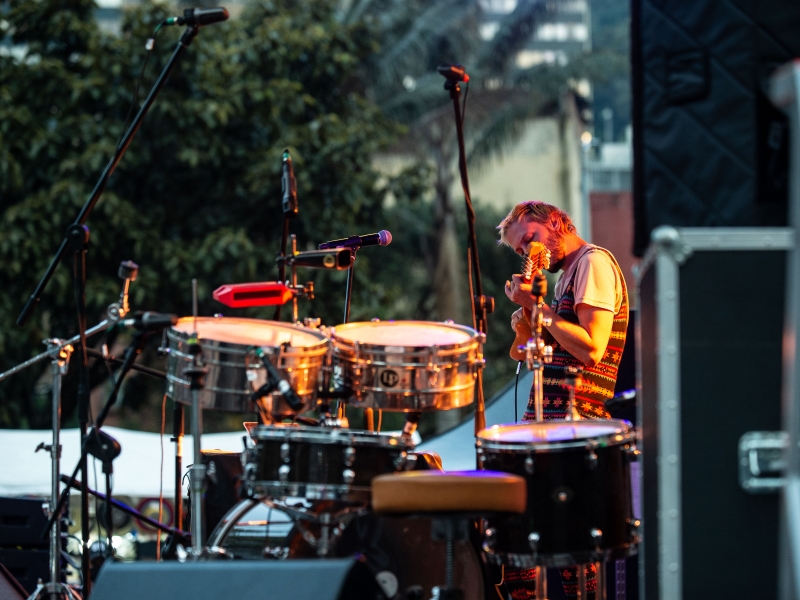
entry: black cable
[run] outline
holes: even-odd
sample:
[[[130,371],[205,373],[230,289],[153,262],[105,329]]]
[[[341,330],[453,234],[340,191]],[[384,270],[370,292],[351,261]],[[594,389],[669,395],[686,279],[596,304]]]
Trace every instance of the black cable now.
[[[467,97],[469,88],[469,80],[467,80],[464,92],[463,102],[462,105],[461,123],[462,129],[464,123]]]
[[[516,424],[518,421],[518,400],[517,396],[518,388],[519,374],[521,369],[522,361],[519,361],[517,366],[515,379],[514,394],[514,420]]]
[[[128,124],[138,100],[139,91],[148,61],[154,47],[155,39],[160,29],[167,21],[163,21],[157,26],[152,35],[152,37],[148,38],[145,46],[146,52],[140,73],[134,91],[134,95],[127,114],[124,120],[124,124],[122,129],[122,133],[118,141],[117,148],[119,150],[120,144],[128,127]]]

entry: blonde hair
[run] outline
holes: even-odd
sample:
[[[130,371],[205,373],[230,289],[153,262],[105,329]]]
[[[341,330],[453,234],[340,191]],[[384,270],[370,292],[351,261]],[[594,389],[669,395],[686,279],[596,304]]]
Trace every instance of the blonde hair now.
[[[532,200],[517,204],[496,228],[500,231],[499,243],[507,245],[506,234],[509,227],[522,219],[548,225],[559,234],[574,234],[576,230],[568,214],[560,208],[541,201]]]

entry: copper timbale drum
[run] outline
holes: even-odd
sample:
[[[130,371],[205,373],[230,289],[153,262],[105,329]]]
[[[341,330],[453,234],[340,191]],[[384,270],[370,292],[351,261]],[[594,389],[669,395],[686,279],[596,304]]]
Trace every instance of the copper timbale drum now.
[[[491,563],[515,567],[564,566],[621,558],[634,553],[639,540],[639,524],[633,513],[630,465],[636,454],[634,434],[628,422],[615,420],[587,420],[583,421],[554,421],[493,426],[480,432],[476,441],[479,468],[518,474],[526,479],[528,497],[526,514],[489,520],[484,548]]]
[[[200,396],[202,408],[236,412],[254,412],[250,395],[267,381],[266,370],[252,352],[253,347],[261,347],[308,407],[317,392],[318,376],[328,350],[328,338],[319,331],[286,323],[253,319],[222,317],[200,317],[196,318],[181,318],[176,325],[167,332],[169,346],[167,395],[176,401],[185,404],[191,404],[189,381],[182,373],[193,361],[189,354],[187,341],[192,332],[197,331],[202,349],[202,360],[208,371]],[[295,413],[278,392],[266,397],[267,410],[277,416]]]
[[[331,339],[335,377],[346,389],[353,390],[349,401],[358,406],[394,411],[442,410],[465,406],[473,402],[476,374],[484,363],[482,352],[483,335],[468,327],[454,324],[419,321],[375,321],[350,323],[336,326],[331,332]]]
[[[250,432],[255,445],[247,450],[245,458],[246,463],[243,481],[249,495],[267,495],[271,497],[303,497],[310,500],[332,500],[351,503],[369,503],[371,496],[371,480],[377,475],[405,470],[408,452],[413,449],[411,443],[399,437],[372,432],[346,429],[287,425],[257,426]]]

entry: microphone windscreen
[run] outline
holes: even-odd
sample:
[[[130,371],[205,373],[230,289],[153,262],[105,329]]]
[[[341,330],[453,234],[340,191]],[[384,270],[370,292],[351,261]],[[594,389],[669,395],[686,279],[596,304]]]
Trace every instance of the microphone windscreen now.
[[[392,234],[387,230],[382,230],[378,233],[380,241],[379,245],[385,246],[391,243],[392,239]]]

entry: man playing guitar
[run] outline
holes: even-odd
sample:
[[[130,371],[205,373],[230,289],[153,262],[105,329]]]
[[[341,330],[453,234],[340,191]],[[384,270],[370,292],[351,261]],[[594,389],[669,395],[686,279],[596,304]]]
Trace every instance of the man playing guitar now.
[[[544,419],[564,419],[569,393],[564,383],[564,371],[567,366],[582,367],[582,382],[575,391],[574,418],[609,418],[603,404],[613,396],[620,361],[625,342],[628,318],[628,294],[621,269],[609,251],[588,243],[579,237],[568,214],[555,206],[537,201],[528,201],[516,205],[497,227],[500,232],[500,241],[525,257],[532,242],[539,242],[550,252],[548,272],[564,270],[556,285],[552,307],[543,306],[544,318],[551,320],[546,329],[553,347],[553,362],[544,365]],[[506,284],[505,292],[509,299],[522,307],[512,314],[512,329],[524,331],[535,305],[530,283],[517,273]],[[533,420],[535,414],[531,399],[522,420]]]

